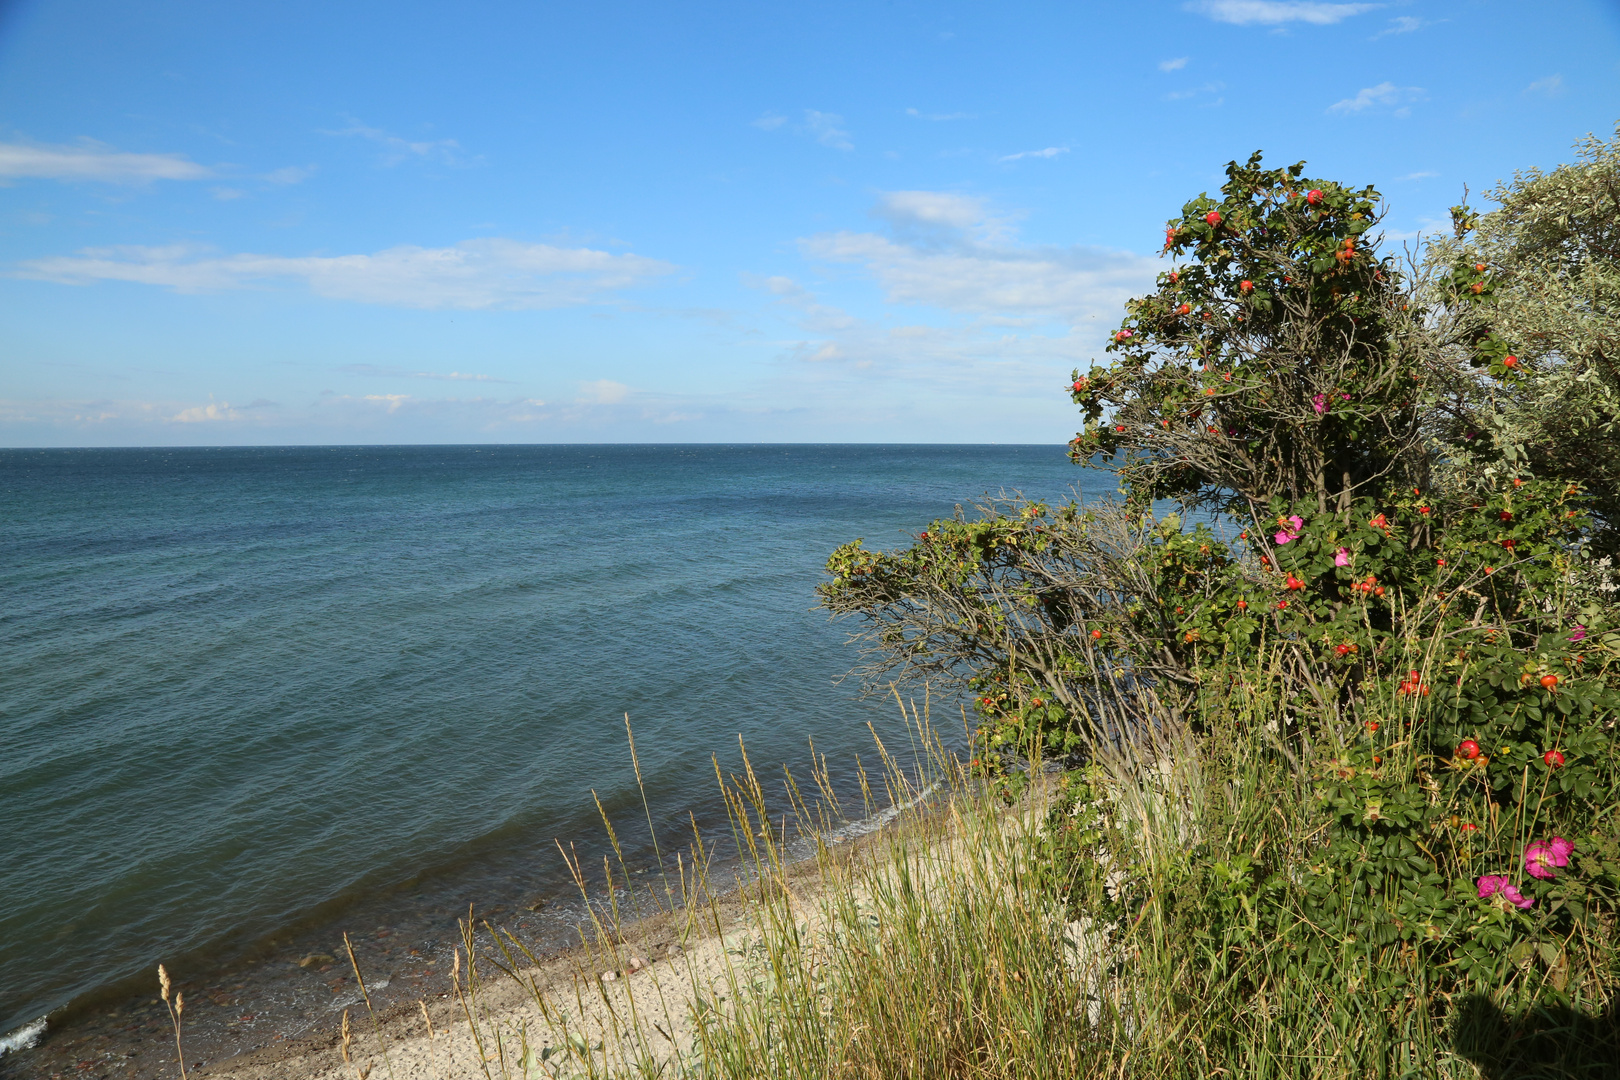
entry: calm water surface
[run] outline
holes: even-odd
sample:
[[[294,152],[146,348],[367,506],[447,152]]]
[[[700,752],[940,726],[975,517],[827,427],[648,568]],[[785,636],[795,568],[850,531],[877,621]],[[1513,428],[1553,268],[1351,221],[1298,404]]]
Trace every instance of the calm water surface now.
[[[867,721],[893,732],[894,710],[834,681],[854,660],[839,628],[810,607],[826,553],[856,535],[886,547],[984,491],[1014,488],[1045,498],[1110,492],[1113,478],[1070,466],[1061,447],[749,445],[0,451],[0,1037],[51,1012],[53,1030],[146,987],[160,959],[200,986],[199,1026],[228,1054],[264,1022],[323,1016],[340,990],[285,961],[303,948],[329,948],[339,926],[431,937],[470,900],[514,911],[563,885],[554,839],[601,851],[593,790],[638,846],[647,833],[623,732],[630,714],[656,827],[677,836],[718,816],[711,754],[735,764],[739,734],[757,765],[803,764],[809,737],[841,777],[871,745]]]

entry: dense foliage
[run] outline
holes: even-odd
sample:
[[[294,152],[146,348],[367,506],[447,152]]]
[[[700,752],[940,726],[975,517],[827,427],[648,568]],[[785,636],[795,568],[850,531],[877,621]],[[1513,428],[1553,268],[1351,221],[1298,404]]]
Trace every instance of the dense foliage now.
[[[1577,145],[1577,161],[1546,173],[1531,169],[1488,192],[1500,209],[1480,216],[1465,206],[1454,208],[1455,236],[1437,239],[1426,254],[1435,271],[1422,291],[1426,303],[1456,311],[1462,317],[1461,338],[1486,347],[1437,352],[1429,364],[1437,383],[1446,387],[1432,410],[1434,432],[1454,448],[1451,459],[1461,475],[1542,475],[1578,481],[1589,494],[1602,528],[1592,539],[1597,550],[1620,554],[1620,303],[1620,125],[1614,138],[1607,142],[1589,137]]]
[[[1365,1008],[1439,1015],[1468,992],[1499,1005],[1611,1007],[1620,983],[1615,921],[1620,910],[1620,611],[1603,547],[1613,542],[1619,457],[1614,396],[1617,144],[1589,144],[1578,167],[1522,177],[1496,193],[1504,209],[1481,220],[1459,208],[1457,236],[1404,267],[1378,250],[1379,193],[1303,177],[1303,169],[1232,163],[1219,198],[1200,195],[1166,229],[1166,254],[1177,259],[1150,295],[1130,301],[1105,363],[1073,375],[1069,390],[1085,421],[1070,448],[1076,461],[1114,465],[1124,503],[1057,507],[1013,501],[933,524],[904,552],[869,552],[857,541],[834,552],[820,596],[833,613],[859,618],[868,681],[907,676],[971,687],[979,717],[974,764],[1013,796],[1033,755],[1092,765],[1072,808],[1097,795],[1097,764],[1120,760],[1121,747],[1185,729],[1207,760],[1257,754],[1276,763],[1273,823],[1251,823],[1253,851],[1235,860],[1230,837],[1189,844],[1176,867],[1107,868],[1110,919],[1122,935],[1154,904],[1177,911],[1223,994],[1256,993],[1272,979],[1351,984]],[[1107,824],[1075,829],[1067,855],[1077,879],[1103,874],[1092,853]],[[1203,525],[1151,512],[1166,499],[1216,516]]]

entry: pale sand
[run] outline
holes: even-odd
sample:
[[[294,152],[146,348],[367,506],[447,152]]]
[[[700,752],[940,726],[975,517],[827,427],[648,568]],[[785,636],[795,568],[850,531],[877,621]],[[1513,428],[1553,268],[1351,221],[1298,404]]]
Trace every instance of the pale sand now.
[[[960,887],[969,864],[978,863],[1001,877],[981,844],[965,844],[948,809],[942,808],[824,851],[822,856],[787,866],[772,892],[786,907],[731,894],[684,911],[661,914],[625,925],[616,945],[583,947],[521,972],[526,987],[479,961],[483,979],[470,1022],[464,1005],[450,997],[426,1003],[434,1034],[418,1007],[399,1008],[380,1018],[389,1061],[384,1062],[377,1035],[363,1008],[351,1011],[350,1065],[342,1062],[337,1028],[294,1045],[263,1050],[202,1069],[193,1075],[249,1080],[398,1080],[530,1080],[586,1075],[581,1054],[593,1057],[598,1072],[637,1072],[637,1065],[675,1076],[681,1056],[696,1059],[697,1009],[710,1007],[724,1017],[732,1003],[766,975],[758,922],[772,908],[783,922],[790,920],[812,952],[835,947],[825,906],[830,878],[855,870],[851,893],[862,907],[875,881],[892,880],[894,842],[904,839],[911,885],[925,891]],[[1078,974],[1080,955],[1099,948],[1079,922],[1065,926],[1055,910],[1049,917],[1053,934],[1070,938],[1071,964]],[[1046,801],[1043,793],[1002,817],[1001,828],[1010,832],[1036,829]],[[527,1071],[516,1060],[522,1031],[534,1055]],[[505,1069],[492,1035],[503,1036]]]
[[[587,945],[520,972],[530,991],[480,958],[481,983],[473,1009],[483,1043],[476,1042],[465,1005],[449,995],[425,1003],[434,1034],[418,1006],[397,1006],[379,1018],[388,1060],[384,1063],[377,1034],[363,1006],[351,1009],[350,1064],[343,1063],[338,1026],[290,1045],[268,1048],[195,1070],[191,1075],[249,1080],[352,1080],[369,1071],[369,1080],[455,1080],[525,1076],[510,1048],[504,1072],[491,1033],[499,1031],[508,1047],[516,1048],[522,1031],[535,1055],[528,1077],[584,1075],[581,1051],[619,1072],[644,1062],[674,1066],[674,1057],[694,1054],[699,1004],[725,1013],[732,999],[760,976],[757,920],[764,906],[733,892],[686,911],[663,913],[623,925],[619,945]],[[820,903],[827,886],[816,858],[788,865],[779,880],[788,915],[812,942],[825,938],[826,919]],[[823,857],[847,864],[894,837],[894,827],[831,848]],[[546,1016],[536,1004],[536,995],[546,1003]],[[913,833],[918,821],[899,827]]]

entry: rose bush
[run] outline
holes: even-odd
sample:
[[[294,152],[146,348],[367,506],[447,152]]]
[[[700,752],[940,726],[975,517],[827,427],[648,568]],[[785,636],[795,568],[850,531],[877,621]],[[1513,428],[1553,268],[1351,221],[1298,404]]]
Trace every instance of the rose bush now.
[[[1037,755],[1088,768],[1051,816],[1051,857],[1080,913],[1129,938],[1150,912],[1179,926],[1202,974],[1199,994],[1255,995],[1282,979],[1340,988],[1368,1011],[1442,1013],[1449,995],[1473,991],[1524,1004],[1612,1002],[1620,981],[1614,930],[1620,907],[1620,619],[1590,555],[1601,526],[1586,486],[1526,461],[1479,468],[1493,447],[1457,408],[1449,364],[1462,355],[1508,390],[1530,376],[1519,356],[1540,354],[1477,316],[1498,285],[1488,264],[1402,265],[1379,252],[1379,193],[1260,164],[1232,164],[1218,199],[1200,195],[1167,226],[1165,252],[1176,260],[1109,338],[1107,362],[1073,373],[1067,388],[1084,421],[1069,450],[1077,462],[1113,467],[1125,492],[1122,504],[1054,507],[1011,501],[933,524],[904,552],[867,552],[858,541],[833,553],[821,599],[834,613],[861,618],[870,681],[910,675],[969,688],[978,719],[972,763],[1012,798]],[[1174,729],[1191,733],[1209,791],[1183,800],[1195,818],[1171,862],[1098,860],[1097,849],[1129,849],[1131,829],[1073,815],[1141,776],[1120,776],[1121,745]]]

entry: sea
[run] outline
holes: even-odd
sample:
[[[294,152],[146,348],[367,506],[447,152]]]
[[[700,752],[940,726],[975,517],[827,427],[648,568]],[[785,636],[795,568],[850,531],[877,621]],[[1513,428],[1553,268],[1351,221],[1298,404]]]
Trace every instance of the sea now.
[[[630,874],[698,835],[727,832],[719,783],[749,762],[773,792],[823,759],[842,821],[874,812],[857,780],[878,767],[874,739],[909,746],[894,697],[862,696],[845,627],[814,606],[827,554],[849,539],[889,548],[990,493],[1053,500],[1111,495],[1114,477],[1069,463],[1064,446],[796,445],[531,445],[0,450],[0,1076],[173,1076],[155,972],[161,962],[187,996],[188,1063],[214,1061],[331,1025],[357,999],[342,941],[347,932],[382,996],[408,997],[430,986],[469,911],[512,927],[539,950],[564,947],[582,909],[563,854],[599,869],[612,825]],[[936,698],[931,711],[947,742],[965,738],[958,704]]]

